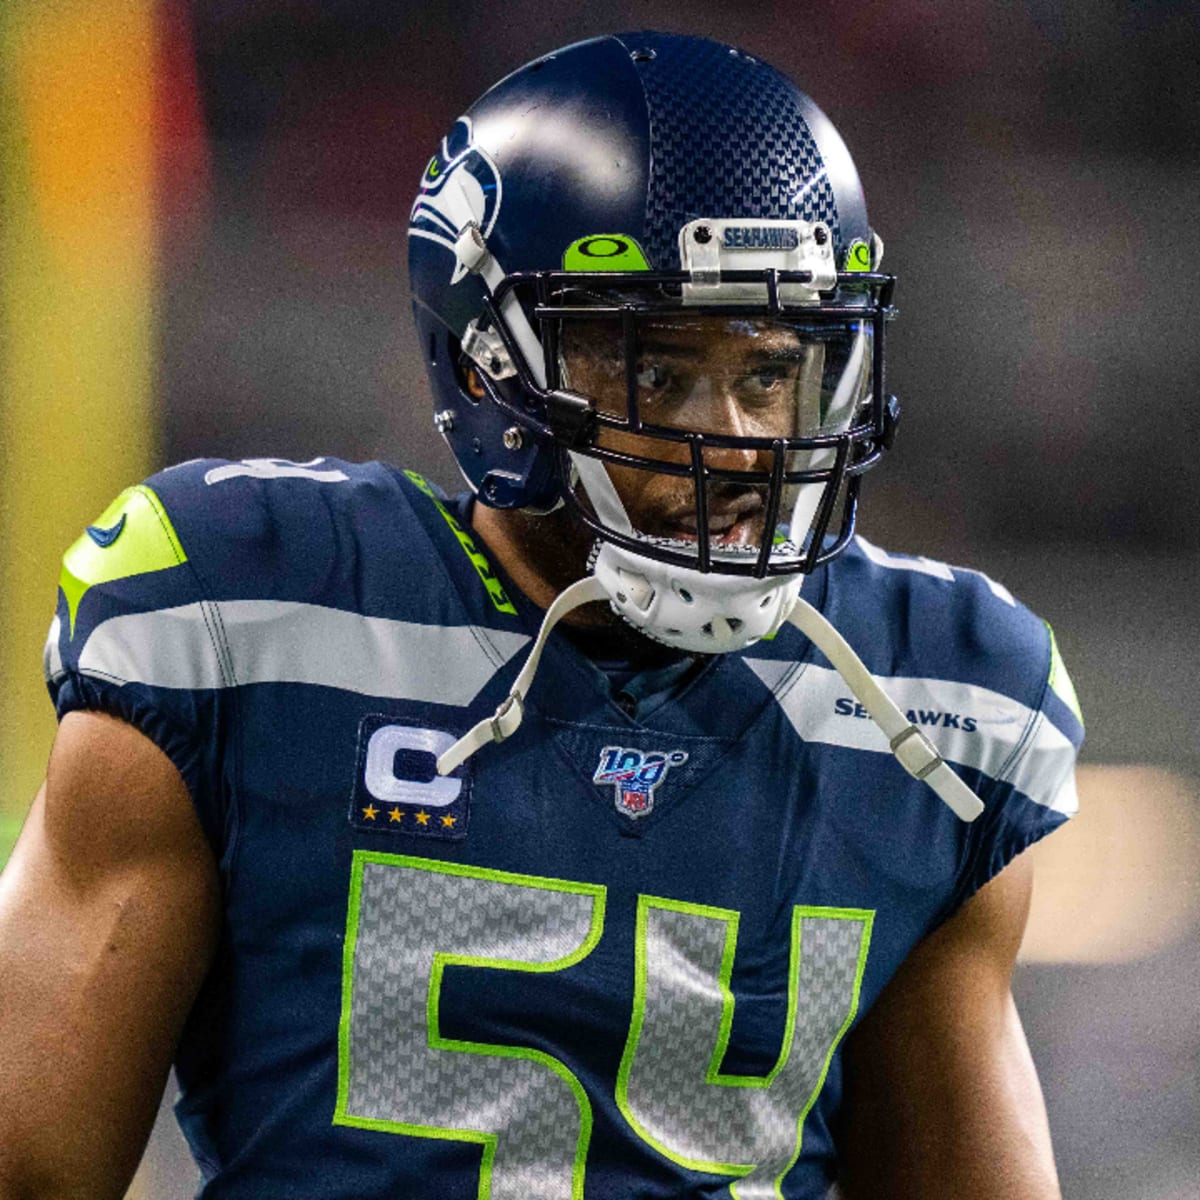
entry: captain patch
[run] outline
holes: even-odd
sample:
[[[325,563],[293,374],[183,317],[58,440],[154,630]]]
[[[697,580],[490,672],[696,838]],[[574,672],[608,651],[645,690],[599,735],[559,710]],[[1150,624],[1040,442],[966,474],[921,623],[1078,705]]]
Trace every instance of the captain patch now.
[[[447,839],[460,839],[467,834],[470,787],[469,764],[464,764],[447,777],[438,776],[436,768],[437,757],[457,741],[454,732],[399,723],[385,715],[368,715],[360,725],[356,775],[348,821],[357,829]]]

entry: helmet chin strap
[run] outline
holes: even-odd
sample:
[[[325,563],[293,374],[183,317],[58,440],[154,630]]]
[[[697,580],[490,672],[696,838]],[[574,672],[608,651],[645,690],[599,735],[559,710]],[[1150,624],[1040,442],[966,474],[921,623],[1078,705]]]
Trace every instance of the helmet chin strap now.
[[[480,275],[493,297],[505,277],[505,271],[490,251],[478,224],[472,219],[462,226],[454,247],[454,253],[462,269]],[[545,388],[546,380],[544,356],[540,340],[530,324],[515,295],[510,291],[500,303],[500,312],[517,343],[538,385]]]
[[[583,604],[607,598],[604,587],[595,576],[588,576],[567,587],[553,602],[547,610],[533,647],[505,700],[497,707],[493,715],[479,722],[437,759],[438,775],[448,775],[489,741],[502,742],[520,727],[524,712],[524,701],[537,669],[548,636],[563,617]]]
[[[912,724],[833,625],[817,610],[798,595],[788,619],[819,648],[888,739],[891,751],[910,775],[927,783],[957,816],[967,823],[975,820],[983,811],[984,806],[979,798],[944,761],[924,734]]]
[[[970,823],[983,812],[983,803],[946,763],[923,733],[911,724],[833,625],[797,593],[786,617],[821,650],[887,738],[892,752],[911,777],[926,782],[959,818]],[[583,604],[608,598],[608,590],[601,579],[593,574],[570,585],[556,598],[546,613],[531,652],[508,695],[491,716],[479,722],[437,759],[438,775],[447,776],[488,742],[501,742],[513,734],[522,723],[525,702],[550,632],[567,614]]]

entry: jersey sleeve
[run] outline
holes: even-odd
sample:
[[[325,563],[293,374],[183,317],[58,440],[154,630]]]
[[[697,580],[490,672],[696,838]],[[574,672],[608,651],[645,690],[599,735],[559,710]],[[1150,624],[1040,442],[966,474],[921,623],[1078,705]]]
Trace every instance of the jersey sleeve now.
[[[63,557],[57,606],[44,653],[45,678],[59,719],[78,709],[108,713],[130,723],[157,744],[176,766],[191,794],[203,827],[218,856],[225,825],[222,745],[228,716],[224,701],[230,681],[222,645],[219,610],[205,598],[198,573],[164,499],[171,491],[169,472],[123,491],[69,549]]]
[[[955,908],[1002,870],[1020,852],[1067,821],[1079,809],[1075,781],[1076,758],[1084,736],[1084,725],[1077,697],[1050,625],[1037,621],[1035,634],[1040,649],[1029,657],[1039,666],[1038,682],[1028,705],[1013,705],[1020,717],[998,736],[997,767],[980,789],[985,811],[970,828],[963,867],[956,887]],[[1037,620],[1025,612],[1031,624]]]

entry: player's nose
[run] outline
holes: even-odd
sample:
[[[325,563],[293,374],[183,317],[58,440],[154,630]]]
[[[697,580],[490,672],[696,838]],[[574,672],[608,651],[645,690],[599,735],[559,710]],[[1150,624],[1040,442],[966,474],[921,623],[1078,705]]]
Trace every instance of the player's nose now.
[[[711,392],[709,420],[699,428],[706,429],[715,435],[743,438],[751,436],[750,426],[744,407],[731,386],[723,386]],[[706,443],[704,450],[704,460],[707,467],[723,470],[754,471],[770,468],[770,452],[747,446],[723,446]]]

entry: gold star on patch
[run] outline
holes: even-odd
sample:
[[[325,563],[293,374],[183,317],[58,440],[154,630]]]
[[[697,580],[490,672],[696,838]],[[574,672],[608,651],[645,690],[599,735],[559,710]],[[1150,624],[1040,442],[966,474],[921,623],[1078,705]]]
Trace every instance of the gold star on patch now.
[[[373,805],[368,805],[362,809],[364,818],[371,821],[374,821],[377,815],[378,811]]]
[[[423,810],[415,814],[417,822],[423,826],[428,825],[431,815]]]
[[[456,817],[449,815],[443,815],[440,819],[443,827],[448,828],[452,828],[456,821]]]
[[[393,808],[389,813],[389,822],[401,822],[404,814],[397,808]]]

